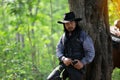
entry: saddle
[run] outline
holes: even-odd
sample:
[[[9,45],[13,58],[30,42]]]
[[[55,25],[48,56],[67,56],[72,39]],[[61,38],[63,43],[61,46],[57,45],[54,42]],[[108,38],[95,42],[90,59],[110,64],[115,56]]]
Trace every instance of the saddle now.
[[[120,36],[114,35],[116,34],[111,33],[112,42],[113,48],[119,48],[120,46]]]

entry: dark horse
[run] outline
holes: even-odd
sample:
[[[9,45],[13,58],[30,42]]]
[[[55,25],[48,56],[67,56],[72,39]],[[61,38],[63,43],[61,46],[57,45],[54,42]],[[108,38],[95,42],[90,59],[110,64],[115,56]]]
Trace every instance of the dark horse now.
[[[114,69],[116,67],[120,68],[120,37],[117,36],[113,34],[111,34],[112,42],[112,47],[113,51],[112,52],[113,59],[113,63]]]

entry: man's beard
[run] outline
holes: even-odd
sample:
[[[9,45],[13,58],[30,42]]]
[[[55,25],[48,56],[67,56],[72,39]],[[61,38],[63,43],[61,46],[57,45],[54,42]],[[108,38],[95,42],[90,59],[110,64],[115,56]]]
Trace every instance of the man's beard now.
[[[66,30],[68,30],[70,32],[74,31],[74,28],[70,27]]]

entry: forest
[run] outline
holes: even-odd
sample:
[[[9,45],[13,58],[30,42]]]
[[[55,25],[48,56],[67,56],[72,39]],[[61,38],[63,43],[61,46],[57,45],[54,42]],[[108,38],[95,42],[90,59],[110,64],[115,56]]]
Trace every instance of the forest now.
[[[62,20],[64,13],[69,11],[69,7],[68,2],[67,0],[0,0],[0,50],[0,76],[0,80],[46,80],[46,78],[53,69],[57,66],[59,62],[56,56],[56,46],[59,39],[63,32],[63,27],[57,23],[58,20]],[[118,7],[118,3],[115,2],[118,0],[108,0],[108,4],[109,4],[108,8],[109,12],[109,22],[111,26],[113,25],[115,20],[119,18],[120,18],[120,11]],[[116,68],[115,68],[112,74],[112,80],[120,80],[120,69]]]

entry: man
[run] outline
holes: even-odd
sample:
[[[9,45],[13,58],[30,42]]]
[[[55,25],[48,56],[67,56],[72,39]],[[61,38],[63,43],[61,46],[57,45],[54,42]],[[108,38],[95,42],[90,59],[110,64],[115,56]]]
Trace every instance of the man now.
[[[85,65],[91,62],[92,62],[93,58],[94,58],[95,54],[94,48],[92,40],[89,35],[86,34],[85,31],[82,30],[78,25],[78,21],[83,20],[80,18],[75,18],[75,14],[72,12],[70,12],[65,14],[64,19],[63,21],[58,21],[58,23],[63,24],[64,28],[64,33],[59,42],[58,43],[56,50],[57,57],[59,58],[60,62],[59,66],[55,69],[53,71],[48,77],[47,80],[66,80],[66,78],[69,78],[69,80],[82,80],[83,68]]]

